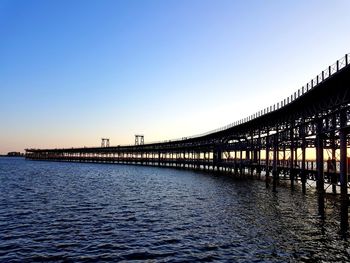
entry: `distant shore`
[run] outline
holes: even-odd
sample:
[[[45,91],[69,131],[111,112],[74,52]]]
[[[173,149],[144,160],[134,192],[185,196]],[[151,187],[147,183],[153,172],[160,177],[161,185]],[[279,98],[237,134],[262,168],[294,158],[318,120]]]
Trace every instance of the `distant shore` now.
[[[15,158],[18,157],[24,158],[25,156],[24,155],[16,156],[2,155],[0,155],[0,158],[3,157]]]
[[[9,153],[7,154],[0,154],[0,157],[25,157],[24,153]]]

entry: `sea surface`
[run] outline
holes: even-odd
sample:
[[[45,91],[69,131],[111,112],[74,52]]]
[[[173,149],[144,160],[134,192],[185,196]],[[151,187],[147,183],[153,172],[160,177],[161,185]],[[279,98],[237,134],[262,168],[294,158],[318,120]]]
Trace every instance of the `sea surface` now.
[[[105,164],[90,164],[31,161],[20,158],[0,158],[0,262],[121,262],[125,261],[154,262],[350,262],[350,242],[342,239],[339,234],[339,205],[329,198],[326,203],[326,220],[318,216],[317,199],[314,191],[310,190],[304,196],[299,189],[292,193],[288,187],[279,187],[277,194],[266,188],[264,182],[256,180],[245,180],[199,172],[162,168]]]

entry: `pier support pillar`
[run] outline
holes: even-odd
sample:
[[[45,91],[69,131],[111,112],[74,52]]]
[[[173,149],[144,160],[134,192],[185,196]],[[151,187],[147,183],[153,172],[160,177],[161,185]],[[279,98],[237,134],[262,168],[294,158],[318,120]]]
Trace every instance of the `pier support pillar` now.
[[[335,195],[337,192],[336,185],[337,187],[338,180],[337,176],[336,159],[336,144],[335,131],[333,131],[330,133],[331,139],[332,155],[332,159],[330,164],[329,162],[326,166],[331,165],[331,167],[327,167],[328,172],[330,173],[329,175],[332,186],[332,193]],[[335,128],[337,124],[336,121],[336,116],[333,116],[332,121],[332,126]]]
[[[289,164],[290,176],[291,190],[294,191],[295,174],[294,167],[294,132],[293,126],[291,126],[290,131],[290,155]]]
[[[322,123],[322,119],[319,119],[317,123],[316,147],[316,154],[317,176],[317,189],[318,195],[319,213],[322,218],[324,218],[325,203],[324,198],[325,194],[324,185],[324,156],[323,151],[324,149],[323,144]]]
[[[270,187],[269,186],[269,171],[270,173],[269,168],[269,138],[267,135],[266,142],[266,169],[265,180],[266,188]]]
[[[254,155],[252,167],[252,171],[251,176],[253,176],[254,169],[255,167],[256,175],[258,175],[258,150],[256,149],[254,149]]]
[[[278,134],[277,132],[274,136],[274,140],[273,155],[273,192],[277,192],[277,188],[278,174],[277,166],[278,158]]]
[[[247,169],[247,174],[249,173],[251,166],[251,154],[250,150],[246,150],[245,153],[245,162]]]
[[[348,229],[349,225],[348,220],[348,208],[349,204],[348,191],[348,180],[347,169],[348,171],[347,162],[347,138],[348,132],[345,127],[347,123],[347,119],[346,112],[342,111],[340,115],[340,129],[339,133],[340,151],[340,176],[341,198],[341,234],[346,236]]]
[[[234,157],[235,155],[234,160],[234,176],[237,176],[238,175],[238,171],[237,156],[237,151],[235,148],[234,153]]]
[[[259,128],[258,137],[258,147],[257,154],[258,152],[257,159],[257,171],[259,181],[261,178],[261,131]]]
[[[303,133],[302,144],[302,149],[301,147],[302,152],[302,156],[301,171],[301,175],[302,189],[302,193],[305,194],[306,192],[306,172],[305,168],[306,150],[306,141]]]
[[[218,172],[220,169],[222,158],[222,150],[218,148],[216,149],[214,149],[213,156],[213,169],[214,171],[215,167]]]
[[[243,151],[241,148],[240,153],[240,178],[243,174]],[[239,146],[242,147],[242,146],[243,145]]]

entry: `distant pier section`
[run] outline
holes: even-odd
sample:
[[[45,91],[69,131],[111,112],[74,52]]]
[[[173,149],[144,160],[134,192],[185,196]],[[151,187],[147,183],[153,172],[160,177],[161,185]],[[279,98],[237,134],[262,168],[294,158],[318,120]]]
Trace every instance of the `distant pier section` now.
[[[8,152],[8,153],[4,155],[0,155],[0,157],[23,157],[26,155],[23,153],[14,151],[12,152]]]

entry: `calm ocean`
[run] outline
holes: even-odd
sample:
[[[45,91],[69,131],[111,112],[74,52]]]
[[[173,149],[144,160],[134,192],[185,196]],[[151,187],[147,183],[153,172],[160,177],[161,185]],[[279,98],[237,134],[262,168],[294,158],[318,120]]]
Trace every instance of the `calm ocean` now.
[[[347,262],[350,257],[350,242],[342,240],[337,233],[339,229],[339,205],[331,200],[326,201],[326,220],[319,219],[316,194],[310,191],[304,196],[299,190],[292,193],[289,188],[280,187],[277,194],[265,188],[265,184],[257,180],[241,180],[198,172],[161,168],[100,164],[87,164],[31,161],[20,158],[0,158],[0,262],[30,262],[34,261],[67,262],[141,261],[158,262],[182,262],[187,261],[222,262]]]

